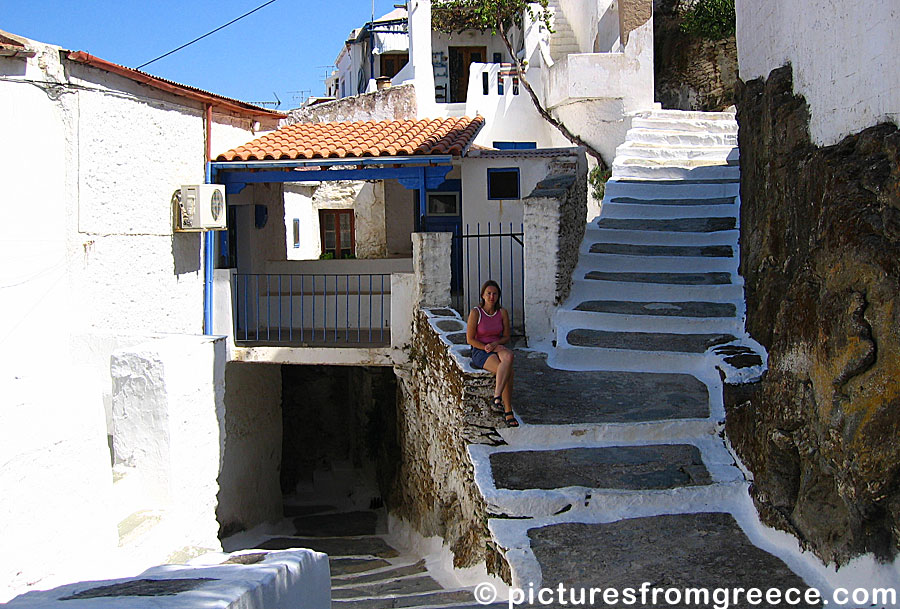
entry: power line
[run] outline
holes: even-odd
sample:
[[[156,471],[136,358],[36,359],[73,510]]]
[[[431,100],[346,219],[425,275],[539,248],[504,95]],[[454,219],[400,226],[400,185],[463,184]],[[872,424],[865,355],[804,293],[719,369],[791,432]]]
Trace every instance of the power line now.
[[[246,17],[275,2],[277,0],[268,0],[268,1],[254,9],[213,30],[197,38],[143,64],[139,65],[135,69],[140,69],[172,54],[213,34]]]

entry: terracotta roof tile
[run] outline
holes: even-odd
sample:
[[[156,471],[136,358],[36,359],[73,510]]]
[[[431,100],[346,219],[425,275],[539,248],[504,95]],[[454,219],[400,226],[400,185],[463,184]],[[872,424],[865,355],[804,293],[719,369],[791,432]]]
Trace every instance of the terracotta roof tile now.
[[[477,116],[456,118],[383,121],[312,123],[297,123],[285,126],[248,143],[218,155],[217,161],[247,161],[328,158],[348,158],[415,155],[451,154],[459,157],[484,124],[484,117]]]

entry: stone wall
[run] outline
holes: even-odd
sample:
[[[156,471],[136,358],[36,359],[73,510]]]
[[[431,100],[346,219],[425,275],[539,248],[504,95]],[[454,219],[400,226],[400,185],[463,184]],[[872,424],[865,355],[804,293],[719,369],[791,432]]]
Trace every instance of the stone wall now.
[[[293,110],[289,114],[282,124],[291,124],[299,122],[316,122],[413,119],[417,118],[417,109],[415,89],[412,84],[392,87],[379,91],[339,99]]]
[[[858,554],[870,552],[883,559],[894,555],[900,542],[900,309],[896,306],[900,267],[900,133],[894,124],[877,125],[825,148],[814,147],[809,136],[809,109],[803,97],[794,94],[790,66],[773,70],[768,78],[738,84],[737,97],[742,174],[741,273],[746,280],[747,329],[769,352],[769,371],[761,382],[726,389],[727,433],[738,453],[753,473],[752,495],[765,522],[792,533],[826,562],[844,563]]]
[[[504,443],[494,428],[502,419],[489,411],[488,404],[493,388],[493,378],[489,373],[472,369],[468,364],[468,348],[465,344],[465,322],[451,309],[426,309],[417,312],[414,322],[412,348],[409,365],[395,368],[398,381],[397,431],[400,450],[399,463],[387,502],[392,512],[407,522],[425,537],[440,536],[453,553],[455,566],[461,568],[486,562],[490,572],[505,572],[505,564],[490,541],[485,504],[475,484],[473,467],[466,446],[471,443],[498,445]]]
[[[710,111],[721,110],[734,103],[734,89],[738,76],[737,48],[735,35],[720,41],[711,41],[690,36],[680,31],[681,19],[679,12],[686,3],[681,0],[655,0],[654,5],[654,42],[655,100],[667,109]]]
[[[550,332],[552,314],[556,306],[568,297],[571,287],[572,277],[586,228],[587,202],[586,160],[583,151],[578,155],[551,163],[551,172],[526,198],[524,207],[526,332],[531,340],[540,340]]]

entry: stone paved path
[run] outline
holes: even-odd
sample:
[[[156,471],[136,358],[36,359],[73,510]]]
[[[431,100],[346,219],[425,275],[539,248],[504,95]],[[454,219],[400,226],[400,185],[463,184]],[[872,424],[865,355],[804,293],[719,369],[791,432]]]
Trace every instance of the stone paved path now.
[[[492,515],[488,526],[510,563],[514,586],[638,588],[645,582],[662,587],[805,587],[802,580],[773,550],[761,533],[747,494],[748,483],[719,435],[724,417],[721,383],[709,348],[739,341],[743,335],[743,287],[738,272],[739,173],[734,116],[727,113],[687,113],[657,111],[635,118],[625,144],[618,151],[599,218],[588,225],[569,299],[556,314],[556,345],[549,354],[521,351],[516,362],[516,408],[522,427],[502,431],[508,446],[470,446],[477,482]]]

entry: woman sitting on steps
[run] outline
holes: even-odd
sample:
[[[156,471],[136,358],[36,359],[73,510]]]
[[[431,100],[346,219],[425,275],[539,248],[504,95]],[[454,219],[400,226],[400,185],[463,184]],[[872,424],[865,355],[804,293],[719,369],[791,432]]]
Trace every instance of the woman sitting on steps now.
[[[481,286],[480,299],[480,306],[472,309],[468,317],[467,332],[467,342],[472,348],[471,360],[473,367],[487,370],[493,373],[496,379],[492,408],[503,413],[508,426],[516,428],[519,424],[512,410],[511,397],[513,382],[513,368],[514,352],[503,345],[510,341],[510,322],[508,312],[500,306],[500,288],[496,281],[488,280]]]

